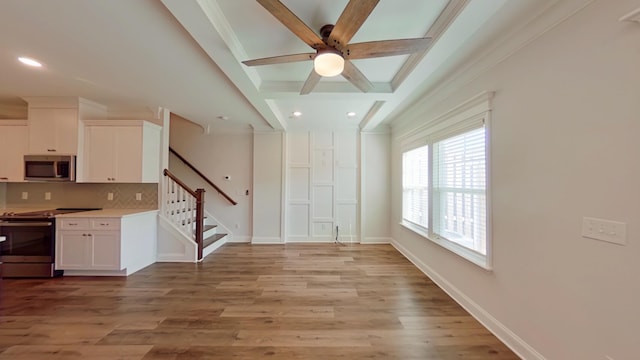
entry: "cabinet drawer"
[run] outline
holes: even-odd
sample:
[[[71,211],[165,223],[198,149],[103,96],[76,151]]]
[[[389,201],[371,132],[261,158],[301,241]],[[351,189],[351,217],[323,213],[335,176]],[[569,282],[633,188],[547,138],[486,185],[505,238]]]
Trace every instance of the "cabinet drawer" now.
[[[93,218],[95,219],[90,219],[91,223],[91,229],[98,230],[119,230],[120,228],[120,219],[118,218],[114,219],[110,218]]]
[[[74,230],[89,229],[90,227],[89,219],[83,218],[64,218],[66,219],[61,219],[59,220],[60,228],[59,226],[60,229],[69,230]]]

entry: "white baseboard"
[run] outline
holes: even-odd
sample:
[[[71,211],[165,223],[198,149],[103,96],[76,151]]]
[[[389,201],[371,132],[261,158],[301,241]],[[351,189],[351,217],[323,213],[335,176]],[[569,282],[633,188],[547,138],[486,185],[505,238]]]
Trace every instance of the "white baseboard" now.
[[[392,239],[388,237],[364,237],[360,243],[363,244],[390,244],[392,241]]]
[[[289,236],[286,242],[289,243],[332,243],[335,241],[333,238],[327,237],[317,237],[297,236]]]
[[[249,236],[238,236],[232,235],[234,236],[228,235],[229,237],[229,241],[228,239],[227,243],[250,243],[251,241],[251,237]]]
[[[131,274],[128,274],[126,269],[122,270],[64,270],[64,276],[127,276]]]
[[[175,253],[177,254],[162,254],[162,256],[157,258],[156,262],[185,262],[192,263],[197,262],[194,260],[185,258],[185,254],[179,254]]]
[[[544,357],[528,344],[476,303],[438,273],[415,256],[399,243],[391,238],[391,244],[395,248],[425,274],[477,320],[520,357],[526,360],[546,360]]]
[[[250,240],[252,244],[284,244],[283,240],[279,237],[254,237]]]

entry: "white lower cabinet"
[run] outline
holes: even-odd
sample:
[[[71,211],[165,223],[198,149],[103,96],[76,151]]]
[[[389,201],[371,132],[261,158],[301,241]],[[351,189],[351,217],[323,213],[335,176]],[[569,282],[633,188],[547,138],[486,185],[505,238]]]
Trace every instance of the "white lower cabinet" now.
[[[156,211],[144,215],[121,217],[105,218],[87,217],[65,217],[56,219],[56,269],[65,271],[65,275],[128,275],[155,262],[156,244]]]
[[[57,224],[58,232],[56,240],[57,244],[57,255],[56,268],[64,270],[121,270],[120,218],[65,218],[59,220]],[[109,224],[107,226],[100,224]]]
[[[97,270],[121,270],[122,266],[120,246],[120,231],[92,231],[91,235],[92,239],[92,247],[91,268]]]
[[[111,231],[96,231],[87,230],[83,231],[63,231],[59,232],[58,240],[59,244],[58,255],[58,259],[56,262],[56,268],[68,270],[121,270],[120,263],[120,236],[119,232]]]

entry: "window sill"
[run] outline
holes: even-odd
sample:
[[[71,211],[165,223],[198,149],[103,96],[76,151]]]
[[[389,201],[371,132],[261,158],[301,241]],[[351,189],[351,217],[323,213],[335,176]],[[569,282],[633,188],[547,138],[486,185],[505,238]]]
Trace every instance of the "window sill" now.
[[[414,224],[408,222],[402,221],[400,225],[422,237],[450,251],[468,261],[478,266],[487,271],[492,271],[492,267],[488,257],[466,248],[458,244],[442,238],[436,238],[430,237],[428,233],[423,229],[414,225]]]

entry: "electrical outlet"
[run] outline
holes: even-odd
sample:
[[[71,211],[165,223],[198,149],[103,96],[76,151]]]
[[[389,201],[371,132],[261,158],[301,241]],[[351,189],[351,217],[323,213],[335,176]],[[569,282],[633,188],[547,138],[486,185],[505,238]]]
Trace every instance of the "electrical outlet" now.
[[[137,201],[141,201],[142,199],[142,193],[136,193],[136,195],[135,196]]]
[[[22,192],[21,196],[22,200],[27,200],[28,198],[28,192]]]
[[[594,239],[617,244],[622,245],[626,245],[626,223],[594,218],[583,217],[582,234],[583,237]]]
[[[114,198],[114,194],[111,192],[110,191],[107,195],[107,199],[108,201],[112,201]]]
[[[44,198],[46,199],[44,200],[51,200],[51,192],[45,192]]]

